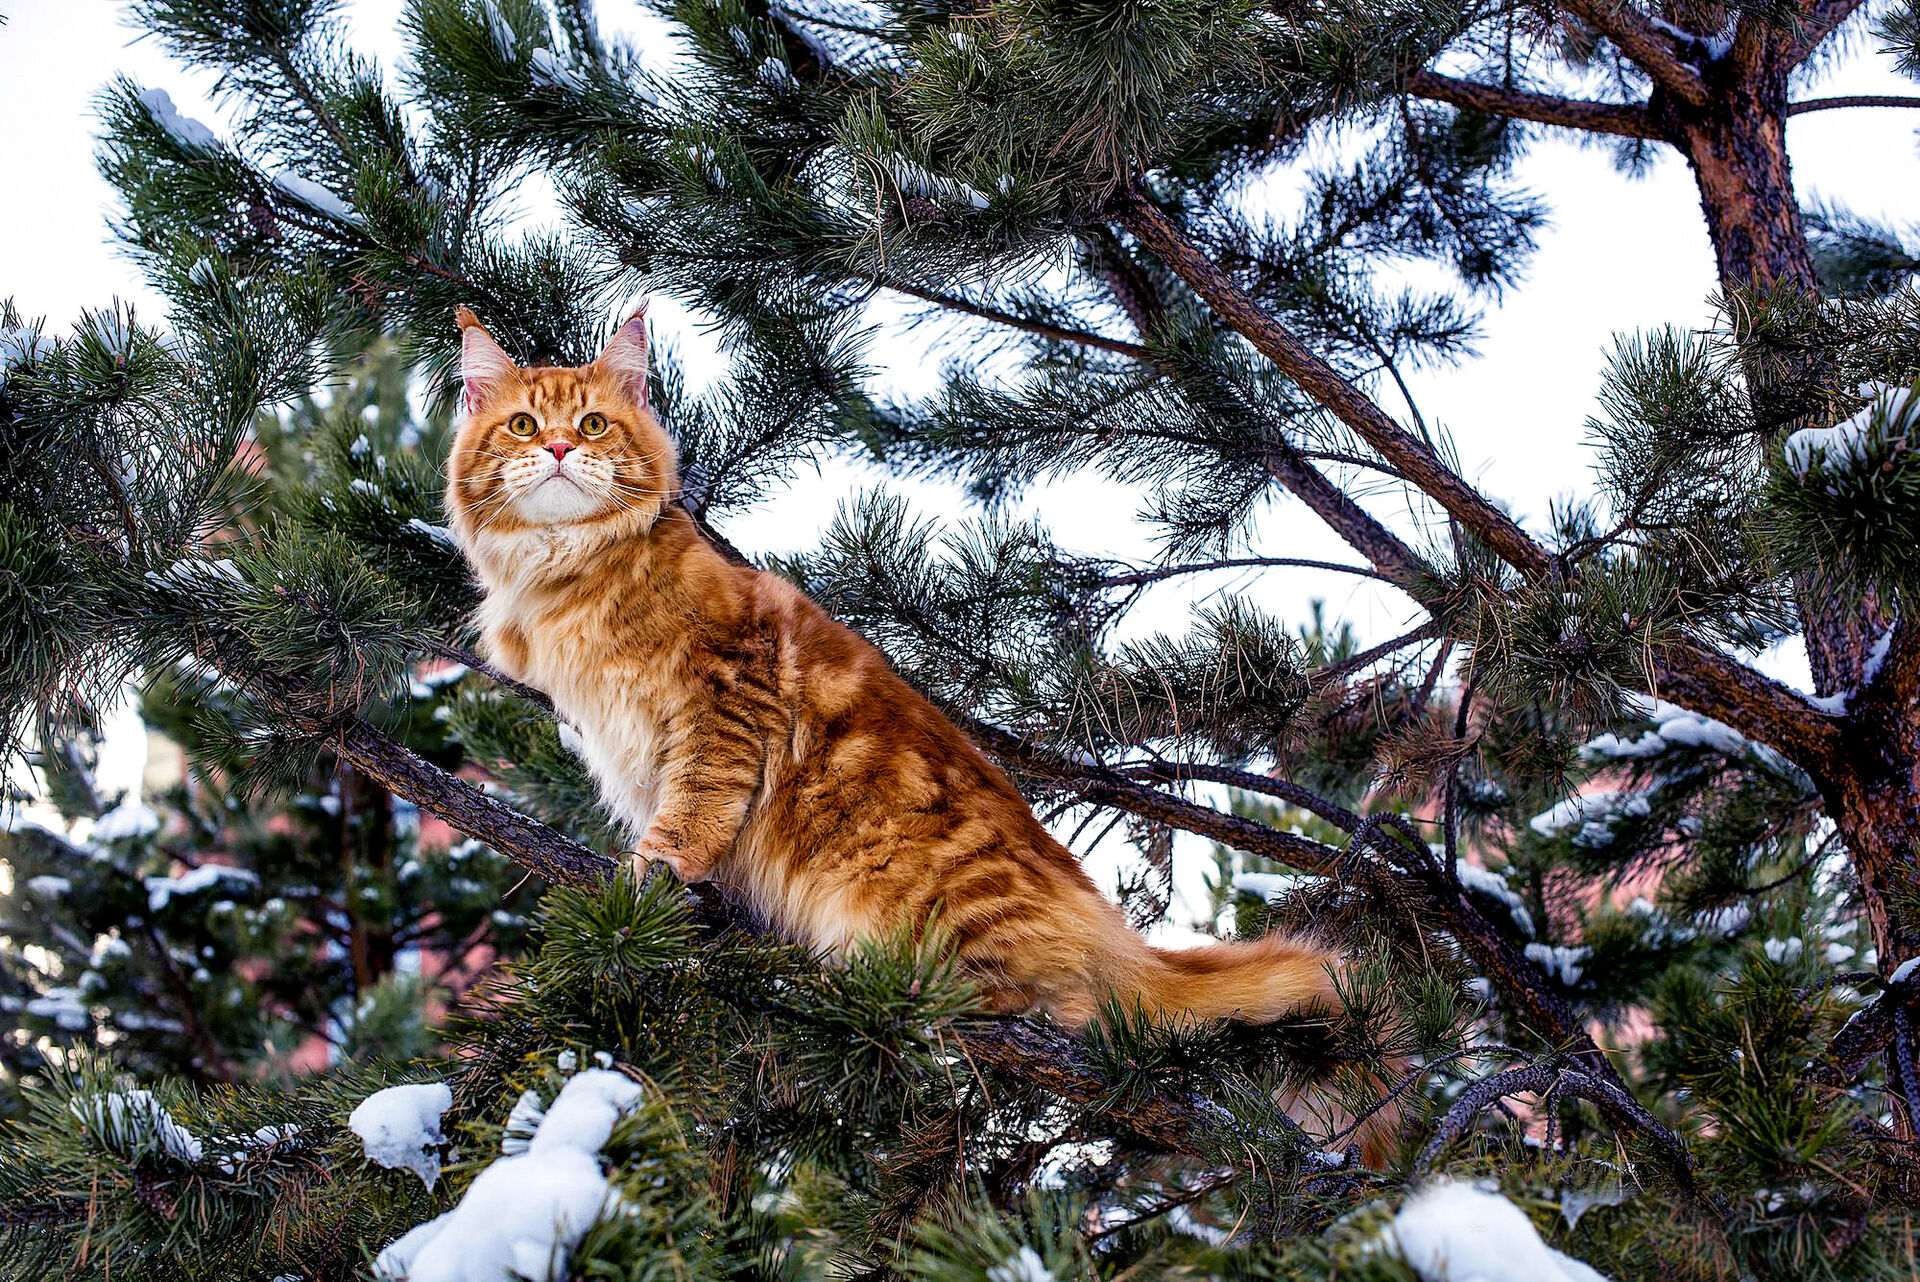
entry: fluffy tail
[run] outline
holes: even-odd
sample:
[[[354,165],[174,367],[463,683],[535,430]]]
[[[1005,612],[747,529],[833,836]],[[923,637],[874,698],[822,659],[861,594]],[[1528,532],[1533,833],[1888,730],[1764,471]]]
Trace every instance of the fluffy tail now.
[[[1263,1025],[1287,1016],[1317,1011],[1334,1014],[1340,1005],[1332,976],[1339,962],[1336,953],[1284,935],[1274,934],[1250,941],[1215,944],[1188,950],[1147,949],[1137,977],[1142,1005],[1151,1014],[1164,1017],[1187,1016],[1203,1020],[1227,1019]]]
[[[1334,979],[1341,965],[1338,953],[1299,939],[1275,933],[1252,941],[1217,944],[1189,950],[1148,949],[1134,968],[1141,1004],[1149,1013],[1164,1018],[1224,1019],[1260,1025],[1291,1017],[1338,1017],[1342,1004]],[[1373,1110],[1358,1126],[1350,1102],[1366,1101],[1370,1107],[1398,1083],[1406,1065],[1397,1060],[1371,1065],[1343,1065],[1279,1099],[1285,1110],[1311,1134],[1330,1141],[1337,1135],[1340,1148],[1356,1143],[1366,1164],[1379,1167],[1390,1157],[1399,1129],[1399,1110],[1392,1104]]]

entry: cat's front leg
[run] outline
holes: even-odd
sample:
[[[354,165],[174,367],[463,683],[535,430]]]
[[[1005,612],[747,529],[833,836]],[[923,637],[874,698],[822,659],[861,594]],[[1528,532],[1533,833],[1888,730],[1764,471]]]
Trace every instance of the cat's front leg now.
[[[670,739],[673,745],[659,800],[648,830],[634,853],[638,869],[656,863],[668,865],[682,881],[690,884],[705,880],[735,844],[761,780],[766,753],[759,739],[742,731],[740,718],[694,718]]]

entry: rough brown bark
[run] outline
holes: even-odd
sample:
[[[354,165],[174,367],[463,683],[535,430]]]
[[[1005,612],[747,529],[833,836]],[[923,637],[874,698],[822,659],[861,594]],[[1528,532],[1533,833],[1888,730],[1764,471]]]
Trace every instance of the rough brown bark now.
[[[1413,95],[1484,113],[1624,137],[1658,140],[1663,136],[1642,103],[1623,104],[1563,98],[1452,77],[1421,69],[1408,78],[1405,88]]]
[[[1853,690],[1846,715],[1835,720],[1837,743],[1814,774],[1831,816],[1842,830],[1859,882],[1879,960],[1886,969],[1920,952],[1920,705],[1912,663],[1902,659],[1911,647],[1896,637],[1895,652],[1871,690],[1859,690],[1867,658],[1889,624],[1872,601],[1857,601],[1810,575],[1795,584],[1814,688],[1823,696]],[[1755,36],[1715,69],[1715,94],[1705,108],[1673,111],[1673,132],[1695,176],[1723,290],[1762,293],[1783,288],[1817,292],[1819,287],[1793,187],[1786,140],[1788,49],[1771,48]]]
[[[1844,769],[1820,782],[1828,809],[1842,830],[1859,882],[1881,969],[1890,973],[1901,961],[1920,955],[1920,622],[1904,618],[1896,627],[1885,660],[1875,680],[1850,700],[1850,715],[1842,721]]]

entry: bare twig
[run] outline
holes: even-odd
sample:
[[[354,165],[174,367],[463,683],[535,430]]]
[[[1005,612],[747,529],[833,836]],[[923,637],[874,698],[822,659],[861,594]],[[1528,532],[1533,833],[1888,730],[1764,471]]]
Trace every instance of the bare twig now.
[[[1920,97],[1889,95],[1845,95],[1805,100],[1787,105],[1786,114],[1792,116],[1831,109],[1878,107],[1891,108],[1920,108]]]

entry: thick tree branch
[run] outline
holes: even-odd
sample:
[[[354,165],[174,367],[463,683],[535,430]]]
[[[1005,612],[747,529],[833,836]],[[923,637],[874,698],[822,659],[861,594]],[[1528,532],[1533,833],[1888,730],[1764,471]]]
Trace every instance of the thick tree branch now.
[[[1409,77],[1405,87],[1409,94],[1480,112],[1596,133],[1655,140],[1665,139],[1643,103],[1619,104],[1570,99],[1479,83],[1421,70]]]
[[[1708,101],[1708,91],[1699,73],[1680,59],[1674,49],[1671,37],[1652,24],[1649,18],[1623,0],[1567,0],[1567,9],[1614,44],[1626,57],[1637,65],[1664,91],[1689,104],[1700,107]]]
[[[1658,656],[1651,693],[1726,723],[1749,737],[1772,747],[1819,780],[1835,769],[1843,757],[1842,734],[1837,719],[1820,711],[1796,691],[1724,655],[1698,644],[1670,648]]]
[[[1087,800],[1218,841],[1244,851],[1327,875],[1344,852],[1297,834],[1281,832],[1256,821],[1201,805],[1141,784],[1120,771],[1097,763],[1073,761],[1036,747],[1021,736],[985,722],[967,718],[963,725],[969,735],[993,754],[1018,765],[1024,773],[1069,787]]]
[[[554,884],[595,885],[614,874],[618,864],[527,816],[423,758],[356,717],[341,724],[331,744],[338,755],[394,793],[441,818],[458,831],[488,845],[516,863]]]
[[[1294,333],[1270,315],[1200,250],[1153,203],[1135,198],[1120,216],[1123,224],[1206,301],[1220,317],[1308,393],[1364,439],[1414,484],[1522,573],[1545,576],[1553,567],[1551,556],[1504,513],[1448,467],[1426,442],[1406,431],[1374,401],[1311,350]]]

